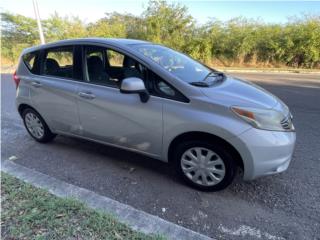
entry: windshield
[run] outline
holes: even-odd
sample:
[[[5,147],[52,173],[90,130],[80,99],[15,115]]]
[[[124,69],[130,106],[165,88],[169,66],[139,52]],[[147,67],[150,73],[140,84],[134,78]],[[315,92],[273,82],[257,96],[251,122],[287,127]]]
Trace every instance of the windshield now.
[[[207,76],[209,75],[212,70],[189,57],[183,54],[166,47],[160,45],[148,44],[136,44],[131,46],[147,57],[151,59],[180,79],[184,81],[189,83],[201,81],[204,81]]]

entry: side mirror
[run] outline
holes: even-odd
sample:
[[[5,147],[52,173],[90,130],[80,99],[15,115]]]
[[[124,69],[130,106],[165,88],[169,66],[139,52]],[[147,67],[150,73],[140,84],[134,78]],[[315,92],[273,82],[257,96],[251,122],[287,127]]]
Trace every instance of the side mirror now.
[[[132,93],[139,94],[141,102],[146,102],[149,100],[150,96],[146,88],[142,79],[134,77],[130,77],[122,80],[120,90],[121,93],[132,94]]]

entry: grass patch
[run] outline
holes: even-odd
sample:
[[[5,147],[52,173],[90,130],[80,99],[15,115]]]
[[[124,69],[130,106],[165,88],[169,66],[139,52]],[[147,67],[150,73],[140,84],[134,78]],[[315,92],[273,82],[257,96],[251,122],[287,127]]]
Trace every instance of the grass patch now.
[[[5,173],[1,172],[1,235],[2,239],[78,239],[118,239],[164,239],[159,236],[150,236],[134,231],[127,226],[119,222],[112,216],[89,208],[78,201],[71,199],[60,198],[55,196],[44,190],[36,188]]]

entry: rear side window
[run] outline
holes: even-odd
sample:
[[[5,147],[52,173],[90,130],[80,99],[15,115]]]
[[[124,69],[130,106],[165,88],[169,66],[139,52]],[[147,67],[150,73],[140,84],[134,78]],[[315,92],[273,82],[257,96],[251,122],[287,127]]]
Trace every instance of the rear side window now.
[[[67,47],[63,47],[51,49],[46,50],[45,54],[43,70],[43,74],[45,75],[61,77],[66,78],[72,78],[73,76],[73,69],[74,65],[73,60],[73,52],[74,48],[73,46],[69,46]]]
[[[33,53],[28,53],[22,56],[23,60],[23,61],[31,73],[36,74],[40,73],[39,72],[38,63],[38,57],[39,53],[37,52],[31,52]]]

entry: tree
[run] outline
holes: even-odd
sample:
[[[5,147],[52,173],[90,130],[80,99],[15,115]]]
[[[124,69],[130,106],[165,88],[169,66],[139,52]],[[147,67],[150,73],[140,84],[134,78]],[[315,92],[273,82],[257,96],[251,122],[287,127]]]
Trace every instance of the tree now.
[[[35,20],[18,14],[16,15],[8,13],[1,13],[1,26],[2,38],[1,36],[2,53],[9,61],[14,62],[18,59],[19,55],[24,48],[40,43],[36,40],[38,35],[36,22]]]
[[[192,35],[194,28],[194,20],[188,13],[186,7],[179,4],[169,4],[163,0],[151,0],[147,8],[142,15],[144,19],[146,28],[146,40],[148,40],[157,43],[161,43],[165,45],[169,46],[178,50],[184,50],[187,39]]]
[[[116,13],[112,13],[108,14],[107,12],[106,17],[105,17],[99,20],[95,23],[89,25],[88,30],[90,36],[110,38],[111,37],[124,38],[127,36],[126,31],[126,26],[125,22],[122,17],[123,16]]]
[[[43,20],[44,34],[47,42],[48,42],[65,39],[76,38],[86,37],[88,35],[86,25],[77,17],[60,17],[56,11],[51,17],[44,21]]]
[[[44,34],[47,42],[70,38],[93,37],[104,37],[129,38],[140,39],[162,44],[190,55],[196,59],[210,64],[218,59],[220,64],[227,65],[241,65],[254,64],[272,66],[284,65],[294,67],[320,68],[320,15],[304,15],[292,18],[286,24],[267,24],[259,20],[238,17],[225,22],[214,19],[202,25],[196,23],[195,19],[188,13],[188,9],[180,4],[169,3],[164,0],[150,0],[144,12],[139,16],[134,16],[130,14],[121,14],[116,12],[108,13],[102,18],[93,23],[87,24],[77,17],[66,17],[60,16],[56,13],[43,21]],[[2,20],[1,24],[2,32],[2,50],[1,54],[3,58],[14,63],[23,49],[40,43],[35,19],[16,14],[1,13]]]

